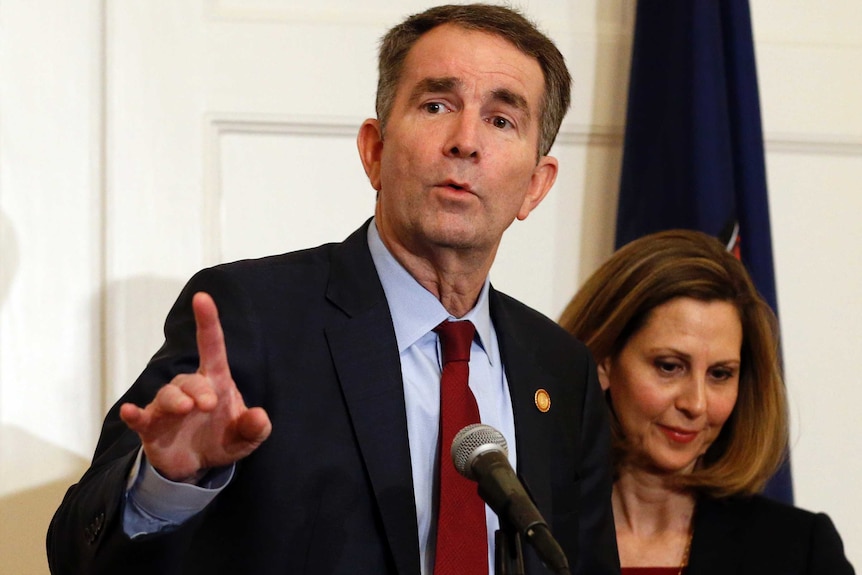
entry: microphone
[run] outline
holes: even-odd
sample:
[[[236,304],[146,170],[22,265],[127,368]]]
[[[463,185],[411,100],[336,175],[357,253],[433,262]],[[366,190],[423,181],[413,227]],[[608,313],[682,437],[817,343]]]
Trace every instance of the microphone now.
[[[547,524],[509,463],[507,442],[501,432],[488,425],[478,423],[466,426],[458,432],[452,442],[451,455],[455,467],[461,475],[478,483],[478,493],[503,521],[507,521],[533,546],[542,562],[556,574],[569,574],[568,562],[564,552],[552,535]]]

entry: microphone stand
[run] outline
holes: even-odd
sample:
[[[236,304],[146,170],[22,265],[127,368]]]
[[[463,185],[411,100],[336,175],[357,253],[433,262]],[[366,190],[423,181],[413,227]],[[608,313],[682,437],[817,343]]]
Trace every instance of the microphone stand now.
[[[519,532],[504,517],[500,517],[500,528],[495,533],[495,573],[498,575],[525,575],[524,560],[523,560],[521,536]]]

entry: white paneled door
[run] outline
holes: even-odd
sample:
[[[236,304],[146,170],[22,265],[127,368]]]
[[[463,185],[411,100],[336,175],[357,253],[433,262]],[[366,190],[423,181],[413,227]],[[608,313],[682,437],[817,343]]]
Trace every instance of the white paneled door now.
[[[107,349],[108,403],[126,388],[161,341],[160,322],[185,281],[196,269],[219,262],[282,252],[343,238],[373,213],[374,197],[356,153],[355,136],[362,119],[373,115],[376,80],[376,50],[378,35],[401,14],[369,10],[360,18],[353,3],[245,2],[145,0],[108,3],[106,15],[106,197]]]

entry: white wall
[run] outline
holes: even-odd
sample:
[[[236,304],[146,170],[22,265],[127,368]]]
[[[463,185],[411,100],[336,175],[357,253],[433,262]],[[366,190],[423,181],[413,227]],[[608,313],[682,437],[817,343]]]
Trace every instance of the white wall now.
[[[862,229],[858,214],[862,213],[862,114],[857,102],[862,101],[862,6],[854,0],[840,0],[827,3],[795,2],[753,2],[752,7],[765,135],[779,309],[787,381],[791,404],[793,475],[797,505],[830,514],[842,536],[856,570],[862,568],[862,524],[857,513],[862,499],[853,487],[862,473],[862,443],[856,425],[861,394],[853,359],[862,349]]]
[[[69,483],[75,481],[87,464],[82,454],[92,448],[102,412],[99,334],[101,286],[98,279],[101,245],[99,61],[100,21],[97,0],[3,0],[0,4],[0,571],[6,573],[47,574],[44,546],[46,525]]]
[[[66,486],[78,477],[92,451],[104,411],[158,345],[163,314],[192,269],[207,264],[214,238],[204,237],[202,213],[221,221],[201,199],[213,185],[227,201],[266,197],[275,182],[290,195],[291,171],[278,163],[308,136],[334,138],[336,156],[349,155],[349,128],[372,109],[374,39],[405,14],[425,7],[424,0],[371,1],[358,6],[349,0],[326,0],[299,8],[289,0],[174,0],[158,8],[155,0],[0,0],[0,554],[9,573],[47,574],[43,540],[48,521]],[[862,348],[862,192],[862,73],[862,12],[857,1],[755,0],[752,4],[764,121],[780,315],[793,422],[793,473],[798,505],[830,513],[842,534],[852,562],[862,568],[862,524],[856,517],[862,498],[852,484],[861,471],[853,410],[862,400],[852,359]],[[510,228],[492,273],[495,284],[555,318],[576,288],[611,250],[634,4],[627,0],[533,0],[520,3],[559,43],[575,78],[574,104],[554,151],[561,161],[561,175],[547,202],[526,221]],[[282,108],[296,86],[279,78],[277,66],[264,73],[225,74],[224,65],[247,69],[261,60],[251,41],[262,51],[283,53],[290,67],[319,94],[292,116]],[[282,235],[245,235],[232,207],[216,241],[221,257],[274,250]],[[269,211],[284,212],[291,236],[319,242],[320,222],[304,220],[285,196]],[[188,239],[165,246],[155,240],[161,212],[174,223],[193,213]],[[370,213],[372,197],[336,196],[323,200]],[[352,64],[340,75],[306,69],[322,57]],[[291,34],[300,29],[327,42],[299,53]],[[206,142],[217,144],[218,170],[211,173],[210,155],[199,153]],[[184,209],[166,214],[163,202],[181,197]],[[350,180],[357,172],[357,161],[333,177]],[[250,89],[253,97],[238,97],[233,83]],[[359,212],[333,229],[349,229]],[[330,40],[351,37],[350,50]],[[274,175],[272,181],[250,181],[259,173]],[[180,116],[176,125],[161,118]]]

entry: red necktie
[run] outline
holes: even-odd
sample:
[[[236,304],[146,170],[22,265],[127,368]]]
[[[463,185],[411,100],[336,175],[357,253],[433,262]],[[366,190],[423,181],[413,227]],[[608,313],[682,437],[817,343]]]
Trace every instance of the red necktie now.
[[[476,400],[468,386],[470,350],[475,333],[475,326],[469,321],[445,322],[434,328],[440,338],[443,360],[440,407],[441,411],[440,442],[439,505],[434,575],[480,575],[488,573],[488,560],[487,537],[484,503],[478,495],[476,484],[460,475],[455,468],[450,455],[452,441],[457,432],[467,425],[480,422]]]

